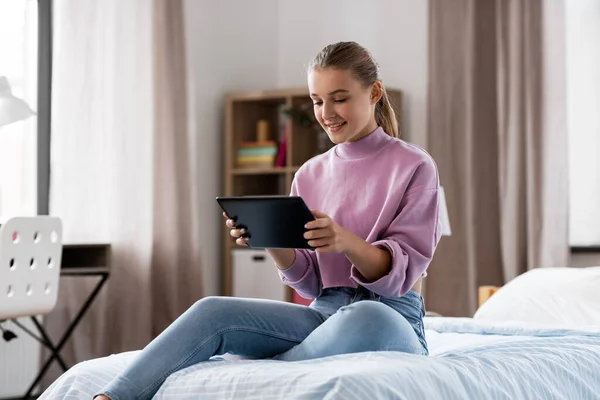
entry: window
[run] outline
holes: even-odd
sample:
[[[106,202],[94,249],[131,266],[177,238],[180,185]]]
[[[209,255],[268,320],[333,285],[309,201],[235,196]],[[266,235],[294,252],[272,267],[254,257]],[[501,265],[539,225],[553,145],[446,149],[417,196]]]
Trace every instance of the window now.
[[[565,2],[566,19],[567,85],[567,115],[569,158],[569,237],[570,245],[574,247],[600,247],[600,0],[578,0]]]
[[[22,99],[35,111],[37,106],[38,30],[38,0],[0,0],[0,75],[8,79],[13,94]],[[23,121],[0,127],[0,221],[12,216],[35,215],[37,211],[37,117],[33,116]]]

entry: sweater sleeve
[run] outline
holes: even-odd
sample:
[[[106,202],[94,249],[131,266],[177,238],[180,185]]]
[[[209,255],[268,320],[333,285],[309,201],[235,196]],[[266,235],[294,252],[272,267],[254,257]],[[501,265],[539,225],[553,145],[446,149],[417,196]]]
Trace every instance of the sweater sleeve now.
[[[380,240],[374,241],[372,245],[388,250],[392,257],[392,266],[390,272],[386,275],[373,282],[366,281],[354,265],[351,269],[351,278],[358,284],[370,290],[383,296],[401,296],[408,292],[422,274],[424,274],[432,258],[441,235],[438,214],[438,187],[436,174],[435,179],[435,185],[426,185],[413,187],[404,196],[395,217],[381,236]]]
[[[310,250],[302,249],[295,249],[295,259],[292,265],[287,270],[279,270],[280,277],[283,283],[296,290],[299,295],[306,299],[313,299],[319,296],[322,291],[322,283],[318,271],[318,264],[315,252]]]
[[[315,251],[306,249],[295,249],[295,259],[291,266],[284,270],[279,270],[280,277],[283,283],[296,290],[301,297],[308,299],[313,299],[317,297],[321,294],[323,286],[320,276],[317,257]],[[297,177],[298,172],[292,183],[291,196],[299,196]]]

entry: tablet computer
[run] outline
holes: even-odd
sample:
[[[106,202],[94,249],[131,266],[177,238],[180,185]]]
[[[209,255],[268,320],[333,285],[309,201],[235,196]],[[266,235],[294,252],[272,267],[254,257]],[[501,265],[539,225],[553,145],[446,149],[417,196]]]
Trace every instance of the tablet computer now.
[[[246,228],[249,246],[253,248],[301,248],[312,249],[307,240],[303,236],[306,231],[305,224],[310,221],[315,219],[310,210],[300,196],[253,196],[217,197],[216,199],[222,209],[235,223],[237,228]]]

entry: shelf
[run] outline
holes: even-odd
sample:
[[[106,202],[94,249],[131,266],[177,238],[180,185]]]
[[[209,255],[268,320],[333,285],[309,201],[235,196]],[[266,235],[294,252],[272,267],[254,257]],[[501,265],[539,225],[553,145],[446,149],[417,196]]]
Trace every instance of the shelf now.
[[[232,170],[233,175],[256,175],[277,174],[283,174],[287,172],[287,167],[265,167],[263,168],[236,168]]]
[[[303,97],[309,100],[309,92],[307,87],[299,87],[298,88],[284,89],[279,89],[259,91],[243,92],[232,93],[227,96],[230,101],[263,101],[276,100],[274,101],[284,100],[288,97]]]
[[[281,167],[249,168],[236,168],[232,170],[232,175],[263,175],[280,174],[284,174],[289,172],[294,173],[301,167],[295,166],[293,167]]]

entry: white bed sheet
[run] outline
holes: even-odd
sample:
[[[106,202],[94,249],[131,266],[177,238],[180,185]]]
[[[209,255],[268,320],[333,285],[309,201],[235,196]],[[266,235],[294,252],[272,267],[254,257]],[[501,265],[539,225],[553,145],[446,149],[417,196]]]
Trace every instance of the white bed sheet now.
[[[287,363],[268,360],[235,360],[201,363],[173,374],[162,386],[155,398],[160,399],[318,399],[411,399],[452,398],[461,399],[567,398],[600,399],[600,332],[557,330],[511,323],[494,324],[480,322],[465,318],[428,318],[425,322],[431,357],[426,357],[393,352],[373,352],[344,355],[315,360]],[[43,394],[41,399],[87,399],[124,368],[135,352],[81,363],[68,372]]]

